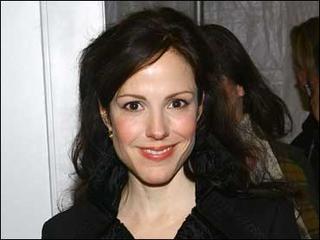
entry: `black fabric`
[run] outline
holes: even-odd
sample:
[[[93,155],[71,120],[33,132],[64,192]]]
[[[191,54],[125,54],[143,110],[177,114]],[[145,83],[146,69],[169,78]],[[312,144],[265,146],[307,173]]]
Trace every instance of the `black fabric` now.
[[[201,220],[196,212],[196,208],[194,208],[191,213],[186,219],[178,231],[174,239],[226,239],[225,235],[217,230],[209,226],[205,225],[205,223]],[[135,239],[132,235],[125,226],[125,225],[121,223],[117,218],[116,221],[111,226],[107,232],[100,239]]]
[[[291,145],[298,147],[303,150],[306,158],[306,162],[301,162],[300,164],[304,171],[308,181],[314,199],[313,200],[315,206],[319,217],[319,170],[320,172],[319,163],[319,124],[314,118],[311,114],[310,114],[303,124],[302,127],[302,132],[292,141]]]
[[[293,208],[292,204],[284,199],[276,198],[258,197],[254,197],[247,194],[240,195],[234,194],[229,195],[216,191],[215,187],[208,181],[204,179],[198,179],[196,183],[196,205],[181,227],[178,231],[176,237],[178,239],[231,239],[235,238],[258,239],[277,239],[281,238],[286,239],[290,238],[295,239],[300,238],[295,221]],[[115,215],[98,207],[93,203],[89,201],[75,206],[70,209],[55,216],[46,222],[43,227],[42,236],[45,239],[75,239],[94,238],[117,239],[129,239],[133,237],[123,224],[122,225]]]
[[[284,199],[277,198],[259,197],[258,196],[252,197],[246,196],[240,197],[236,196],[232,197],[228,196],[228,197],[218,192],[214,191],[198,205],[199,212],[208,220],[211,225],[215,225],[220,231],[226,234],[228,239],[234,239],[238,238],[245,239],[286,239],[290,238],[295,239],[300,238],[296,228],[294,213],[292,204]]]
[[[113,221],[113,217],[107,212],[103,212],[91,203],[87,202],[83,203],[80,205],[75,205],[70,209],[58,214],[45,223],[43,227],[42,234],[42,238],[47,239],[83,239],[98,238],[104,234],[107,228],[108,230],[112,225]]]

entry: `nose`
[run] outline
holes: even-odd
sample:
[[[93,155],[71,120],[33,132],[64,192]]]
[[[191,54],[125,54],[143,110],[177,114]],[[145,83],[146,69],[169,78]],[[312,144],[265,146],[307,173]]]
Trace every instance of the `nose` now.
[[[152,138],[156,140],[161,140],[165,138],[169,135],[169,126],[168,119],[166,119],[166,117],[163,112],[159,111],[153,111],[155,112],[151,112],[148,117],[146,131],[146,136],[150,138]]]

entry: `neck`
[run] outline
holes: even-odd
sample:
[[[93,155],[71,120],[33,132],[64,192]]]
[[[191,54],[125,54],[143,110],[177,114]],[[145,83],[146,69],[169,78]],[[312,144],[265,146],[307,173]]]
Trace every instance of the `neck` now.
[[[124,189],[122,193],[119,209],[120,210],[130,209],[130,211],[121,211],[124,212],[130,212],[135,215],[135,214],[142,215],[146,217],[154,218],[160,216],[175,214],[179,211],[191,211],[192,207],[195,206],[195,183],[191,181],[186,177],[182,167],[172,180],[167,184],[163,186],[148,186],[144,184],[132,174],[129,175],[129,180],[127,185]]]
[[[236,107],[235,114],[236,123],[237,121],[238,123],[241,122],[244,117],[245,114],[243,112],[243,102],[242,98],[240,99],[239,100],[239,101]]]

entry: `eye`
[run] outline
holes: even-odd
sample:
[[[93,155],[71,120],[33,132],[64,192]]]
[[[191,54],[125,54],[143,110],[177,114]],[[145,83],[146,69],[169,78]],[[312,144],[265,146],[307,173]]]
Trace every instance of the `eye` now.
[[[143,108],[141,104],[142,103],[140,103],[137,101],[134,101],[126,103],[123,107],[124,108],[129,111],[134,112],[141,111]]]
[[[180,99],[175,99],[170,103],[169,108],[182,108],[188,105],[188,102],[184,100]]]

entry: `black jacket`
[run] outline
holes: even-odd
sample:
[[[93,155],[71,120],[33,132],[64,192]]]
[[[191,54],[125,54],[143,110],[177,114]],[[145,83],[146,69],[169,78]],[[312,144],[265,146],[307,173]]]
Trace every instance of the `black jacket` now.
[[[313,196],[314,205],[315,205],[319,217],[319,170],[320,172],[319,165],[319,124],[311,114],[310,114],[303,124],[302,127],[302,132],[295,138],[291,144],[303,150],[307,161],[299,162],[302,167],[307,178],[309,184],[311,188],[311,192]]]
[[[228,238],[253,239],[277,239],[281,238],[286,239],[299,239],[299,235],[294,216],[293,205],[288,201],[280,197],[253,196],[247,193],[239,194],[227,195],[216,190],[208,181],[200,179],[196,181],[196,207],[194,207],[190,215],[177,233],[176,238],[183,239],[192,239],[209,238],[224,239]],[[58,214],[46,222],[43,227],[42,234],[42,238],[63,238],[72,239],[95,238],[116,238],[120,239],[129,238],[133,238],[129,231],[122,225],[116,217],[116,209],[113,213],[90,201],[86,201],[64,212]]]

